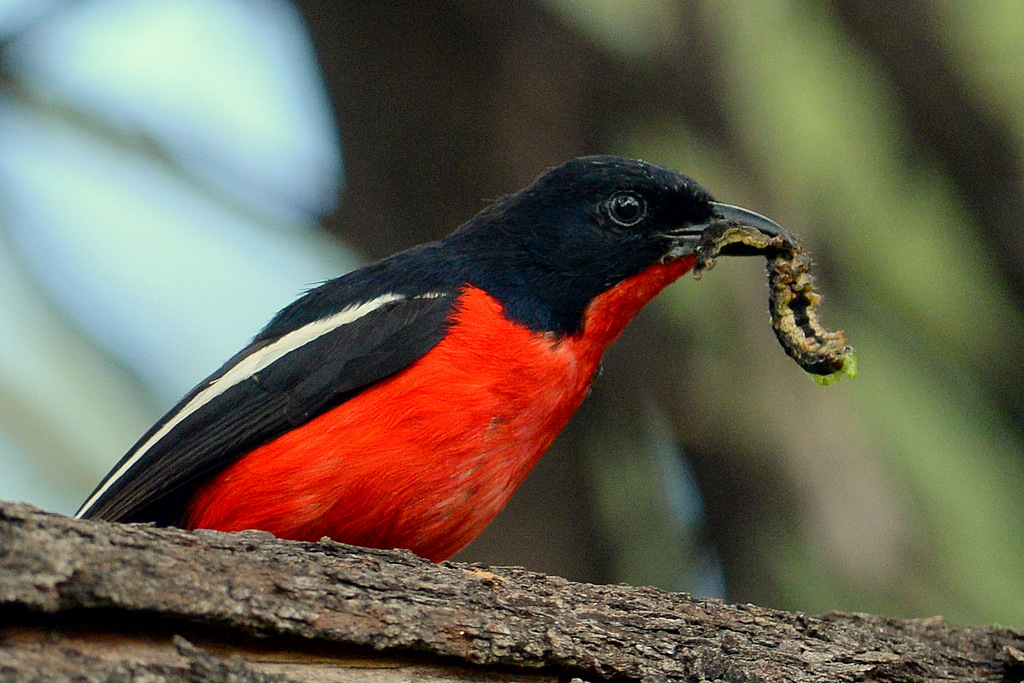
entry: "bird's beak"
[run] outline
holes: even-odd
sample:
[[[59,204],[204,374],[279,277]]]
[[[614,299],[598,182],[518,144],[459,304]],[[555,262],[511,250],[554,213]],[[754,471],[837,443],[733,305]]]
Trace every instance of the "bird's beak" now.
[[[711,201],[713,216],[707,222],[689,225],[681,229],[669,232],[674,241],[668,260],[695,253],[700,250],[701,245],[713,241],[728,227],[737,227],[751,229],[763,236],[763,240],[752,240],[736,241],[723,244],[717,252],[723,255],[740,256],[762,255],[770,249],[796,249],[799,243],[794,236],[772,220],[760,214],[741,207]]]
[[[779,225],[765,216],[741,207],[715,202],[710,202],[716,218],[705,225],[705,230],[715,223],[724,222],[733,226],[746,227],[754,229],[770,238],[780,238],[785,247],[795,248],[799,245],[795,237]],[[754,255],[761,254],[764,250],[755,247],[744,242],[734,242],[723,247],[721,253],[727,255]],[[779,240],[771,240],[777,243]]]

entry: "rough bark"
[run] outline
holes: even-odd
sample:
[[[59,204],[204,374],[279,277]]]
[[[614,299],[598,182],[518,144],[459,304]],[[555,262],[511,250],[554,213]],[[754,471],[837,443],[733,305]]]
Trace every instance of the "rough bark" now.
[[[0,504],[0,680],[189,680],[220,681],[359,680],[398,681],[584,680],[691,681],[1020,681],[1024,633],[995,627],[953,628],[939,618],[905,621],[861,614],[794,615],[750,605],[733,605],[650,588],[580,584],[520,569],[451,563],[433,564],[404,551],[364,550],[326,540],[317,544],[281,541],[261,531],[230,534],[76,520],[20,504]]]

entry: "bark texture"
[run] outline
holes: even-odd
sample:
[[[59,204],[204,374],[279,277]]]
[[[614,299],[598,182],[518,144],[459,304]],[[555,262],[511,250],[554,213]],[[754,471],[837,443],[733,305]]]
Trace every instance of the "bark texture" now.
[[[0,680],[93,680],[288,681],[294,680],[475,681],[635,680],[640,681],[1019,681],[1024,673],[1024,633],[996,627],[953,628],[939,618],[906,621],[860,614],[795,615],[749,605],[732,605],[649,588],[581,584],[516,568],[448,563],[436,565],[403,551],[366,550],[328,541],[314,544],[283,541],[262,532],[197,532],[76,520],[24,505],[0,503]]]

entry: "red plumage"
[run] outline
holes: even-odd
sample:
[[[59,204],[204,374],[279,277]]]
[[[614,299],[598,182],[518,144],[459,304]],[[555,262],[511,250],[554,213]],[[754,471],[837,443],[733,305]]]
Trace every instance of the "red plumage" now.
[[[669,263],[654,265],[594,298],[586,308],[581,332],[566,337],[534,331],[505,317],[502,305],[481,289],[468,287],[461,293],[446,336],[435,348],[397,374],[378,383],[335,408],[249,452],[200,488],[187,509],[186,527],[224,530],[263,529],[283,538],[314,541],[326,536],[354,544],[382,548],[403,547],[435,561],[451,557],[477,536],[503,506],[585,398],[605,347],[617,338],[634,315],[662,289],[692,268],[696,257],[690,256]]]
[[[78,510],[81,517],[225,530],[264,529],[282,538],[315,541],[323,537],[366,546],[407,548],[434,561],[450,557],[477,536],[503,506],[585,398],[602,355],[639,310],[660,291],[694,266],[698,252],[726,226],[746,226],[791,245],[796,242],[778,225],[754,212],[718,202],[689,177],[652,163],[604,156],[579,157],[544,173],[526,188],[498,200],[443,239],[414,247],[319,285],[280,311],[248,345],[186,395],[126,453]],[[759,251],[740,246],[720,254],[751,255]]]

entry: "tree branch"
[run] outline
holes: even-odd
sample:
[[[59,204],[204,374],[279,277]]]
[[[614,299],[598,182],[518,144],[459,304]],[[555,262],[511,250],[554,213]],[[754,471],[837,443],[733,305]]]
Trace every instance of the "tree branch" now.
[[[128,679],[144,674],[170,680],[365,680],[369,667],[380,680],[515,680],[762,681],[992,681],[1021,680],[1024,634],[1004,628],[952,628],[939,618],[909,621],[840,613],[816,616],[728,604],[650,588],[580,584],[519,569],[448,563],[434,565],[407,552],[360,549],[326,540],[317,544],[282,541],[260,531],[229,534],[76,520],[20,504],[0,504],[0,676],[3,680]]]

